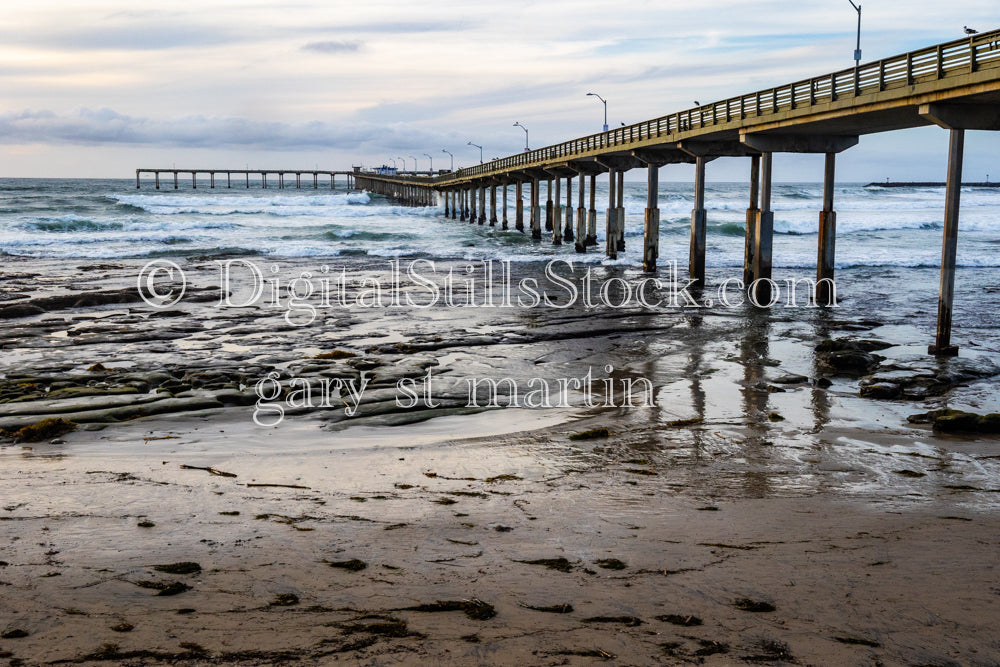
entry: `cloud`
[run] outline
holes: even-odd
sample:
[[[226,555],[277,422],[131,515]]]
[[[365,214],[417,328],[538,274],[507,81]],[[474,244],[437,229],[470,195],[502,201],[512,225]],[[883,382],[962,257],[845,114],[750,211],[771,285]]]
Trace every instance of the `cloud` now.
[[[367,150],[413,150],[428,145],[436,145],[447,139],[448,135],[423,131],[404,123],[390,124],[357,123],[353,124],[334,124],[317,121],[296,124],[260,121],[237,117],[217,117],[191,116],[173,119],[156,119],[125,115],[104,107],[96,110],[82,109],[72,114],[59,114],[48,110],[36,111],[28,110],[0,114],[0,143],[99,146],[120,145],[195,148],[233,148],[282,151],[314,149]]]
[[[303,46],[301,50],[308,51],[313,51],[323,53],[333,53],[356,52],[363,46],[361,42],[355,41],[323,41],[319,42],[312,42]]]
[[[94,27],[86,26],[32,33],[5,29],[0,35],[4,43],[71,51],[119,50],[124,51],[153,51],[196,46],[215,46],[237,42],[248,38],[220,26],[192,24],[173,22],[134,21],[123,24]]]

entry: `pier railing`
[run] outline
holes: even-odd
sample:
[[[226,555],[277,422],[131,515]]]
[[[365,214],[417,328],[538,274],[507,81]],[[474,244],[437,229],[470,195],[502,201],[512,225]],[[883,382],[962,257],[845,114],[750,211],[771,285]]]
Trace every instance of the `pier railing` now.
[[[505,172],[543,163],[657,138],[669,138],[730,122],[772,116],[797,109],[833,103],[841,99],[860,96],[939,80],[968,75],[984,69],[1000,67],[1000,30],[995,30],[839,71],[681,111],[669,115],[539,149],[528,151],[460,170],[435,180],[435,184],[446,184],[452,181]]]

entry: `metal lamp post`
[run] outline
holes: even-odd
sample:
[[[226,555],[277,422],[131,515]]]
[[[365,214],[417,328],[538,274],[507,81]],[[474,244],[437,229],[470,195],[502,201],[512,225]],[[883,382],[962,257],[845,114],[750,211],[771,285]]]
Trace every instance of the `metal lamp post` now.
[[[860,44],[861,20],[861,10],[862,12],[861,4],[855,4],[852,0],[849,1],[856,11],[858,16],[856,49],[854,53],[854,58],[856,62],[856,66],[860,66],[861,54],[862,54]]]
[[[442,149],[442,152],[449,154],[451,161],[451,169],[450,169],[453,173],[454,169],[454,158],[453,154],[449,151],[445,149]]]
[[[483,164],[483,147],[470,141],[466,145],[477,147],[479,149],[480,153],[480,164]]]
[[[433,173],[433,159],[430,155],[425,153],[424,155],[429,158],[429,171]]]
[[[529,133],[528,129],[519,122],[516,122],[512,125],[519,127],[524,130],[526,136],[525,139],[525,146],[524,151],[526,152],[530,151],[529,144]]]
[[[599,95],[595,93],[590,92],[585,95],[590,96],[594,96],[602,102],[604,106],[604,118],[603,131],[606,132],[608,131],[607,114],[607,102],[604,98]]]

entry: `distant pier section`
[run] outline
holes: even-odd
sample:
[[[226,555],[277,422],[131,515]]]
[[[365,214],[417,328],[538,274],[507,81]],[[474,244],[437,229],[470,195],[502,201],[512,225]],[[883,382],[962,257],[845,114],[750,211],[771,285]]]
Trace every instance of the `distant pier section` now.
[[[893,182],[887,181],[885,182],[875,182],[869,183],[864,187],[878,187],[893,188],[916,187],[944,187],[948,184],[944,182]],[[1000,183],[996,182],[963,182],[960,187],[996,188],[1000,187]]]
[[[192,169],[164,168],[136,169],[136,189],[141,188],[141,174],[152,174],[157,191],[161,188],[161,174],[165,174],[168,178],[172,175],[173,190],[179,189],[179,175],[190,175],[193,190],[198,188],[198,175],[208,175],[210,189],[216,189],[216,177],[224,175],[227,189],[232,188],[233,176],[244,181],[246,190],[250,188],[252,174],[255,182],[259,182],[263,190],[268,188],[268,177],[277,178],[277,189],[285,189],[285,176],[294,176],[295,189],[301,189],[304,175],[307,182],[311,175],[313,189],[318,189],[321,175],[325,183],[328,176],[330,189],[335,189],[336,176],[344,176],[346,181],[345,187],[351,190],[354,186],[354,174],[360,172],[360,167],[354,167],[351,171],[276,169]]]

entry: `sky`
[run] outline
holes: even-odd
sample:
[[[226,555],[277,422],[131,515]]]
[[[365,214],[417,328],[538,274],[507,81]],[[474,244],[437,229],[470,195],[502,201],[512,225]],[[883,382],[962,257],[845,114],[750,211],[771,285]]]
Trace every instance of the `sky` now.
[[[479,163],[479,143],[487,160],[523,151],[526,125],[532,149],[600,131],[604,107],[591,91],[607,99],[608,125],[630,124],[706,103],[852,66],[858,16],[848,1],[676,0],[452,2],[448,0],[351,2],[202,0],[196,3],[149,3],[102,0],[39,0],[5,5],[0,42],[0,177],[133,177],[138,167],[332,169],[389,164],[438,168],[460,167]],[[1000,28],[1000,5],[995,1],[871,0],[862,4],[863,62],[962,37],[965,24],[983,31]],[[838,157],[838,180],[944,180],[948,132],[937,127],[863,136],[859,145]],[[965,180],[1000,179],[1000,133],[967,132]],[[778,181],[822,181],[822,156],[776,155],[773,170]],[[745,159],[727,158],[709,163],[708,180],[742,181],[750,171]],[[689,165],[661,169],[661,180],[688,180]]]

